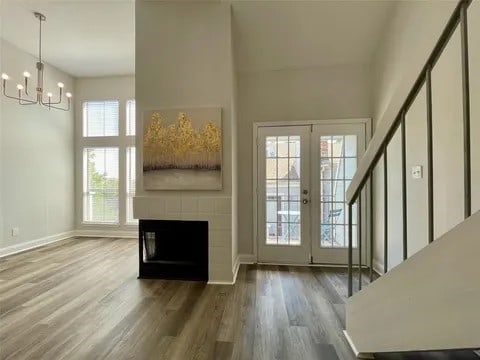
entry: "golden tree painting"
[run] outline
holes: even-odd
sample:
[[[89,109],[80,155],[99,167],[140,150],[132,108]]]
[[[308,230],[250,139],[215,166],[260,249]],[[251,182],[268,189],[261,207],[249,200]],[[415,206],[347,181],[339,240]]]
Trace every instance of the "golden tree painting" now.
[[[184,190],[207,189],[222,189],[222,142],[221,109],[215,108],[200,108],[185,111],[173,110],[162,110],[146,112],[144,120],[143,158],[144,187],[148,190]]]

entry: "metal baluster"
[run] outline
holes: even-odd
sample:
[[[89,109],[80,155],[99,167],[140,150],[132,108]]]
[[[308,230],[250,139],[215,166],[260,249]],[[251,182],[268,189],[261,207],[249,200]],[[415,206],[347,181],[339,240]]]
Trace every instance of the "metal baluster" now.
[[[357,219],[358,223],[357,227],[358,231],[357,235],[358,257],[358,264],[359,272],[358,281],[359,281],[358,285],[358,289],[361,290],[362,288],[362,225],[361,227],[362,221],[362,215],[361,217],[362,209],[362,204],[361,199],[362,195],[362,191],[360,191],[358,198],[357,206],[357,210],[358,214]]]
[[[352,285],[353,278],[352,274],[353,268],[353,243],[352,220],[353,217],[352,212],[352,206],[353,202],[348,204],[348,297],[352,296],[353,290],[353,283]]]
[[[402,160],[402,201],[403,223],[403,260],[406,260],[408,256],[408,243],[407,213],[407,176],[406,153],[406,118],[405,111],[403,111],[401,117],[401,126]]]
[[[387,147],[385,144],[383,157],[384,163],[384,273],[387,273],[388,269],[388,164]]]
[[[433,135],[432,112],[432,96],[431,73],[431,66],[428,66],[426,73],[426,88],[427,110],[427,157],[428,179],[428,239],[429,243],[433,242],[434,238],[434,209],[433,186]]]
[[[462,74],[463,96],[463,118],[464,168],[464,215],[466,219],[471,216],[471,149],[470,126],[470,98],[469,75],[468,35],[467,10],[468,4],[464,1],[461,6],[460,15],[461,44],[462,56]]]

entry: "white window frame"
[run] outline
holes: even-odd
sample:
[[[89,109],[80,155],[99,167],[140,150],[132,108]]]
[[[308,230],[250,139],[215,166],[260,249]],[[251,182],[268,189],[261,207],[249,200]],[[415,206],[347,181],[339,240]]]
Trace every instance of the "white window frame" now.
[[[75,197],[76,203],[77,224],[79,229],[113,229],[130,231],[137,228],[137,223],[127,223],[127,148],[136,146],[135,136],[127,136],[127,106],[126,108],[127,101],[135,99],[129,98],[83,98],[76,111],[76,156],[75,160],[76,164],[76,180],[77,180]],[[83,153],[85,148],[102,148],[104,147],[117,147],[119,150],[119,223],[105,223],[85,221],[83,217],[84,211],[83,193],[84,179],[84,166]],[[119,136],[86,137],[83,136],[83,107],[86,102],[118,101],[119,105]]]

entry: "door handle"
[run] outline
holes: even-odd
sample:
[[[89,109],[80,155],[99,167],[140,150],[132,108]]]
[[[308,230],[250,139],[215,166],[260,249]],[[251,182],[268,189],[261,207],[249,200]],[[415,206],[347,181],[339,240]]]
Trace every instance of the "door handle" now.
[[[302,203],[303,201],[303,204],[308,204],[309,202],[309,200],[307,199],[303,199]]]

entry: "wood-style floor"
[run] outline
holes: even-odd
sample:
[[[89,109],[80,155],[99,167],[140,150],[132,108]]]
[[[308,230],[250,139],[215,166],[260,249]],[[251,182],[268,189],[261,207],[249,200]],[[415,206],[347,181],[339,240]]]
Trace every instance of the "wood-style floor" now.
[[[137,240],[74,238],[31,251],[0,259],[0,359],[90,360],[95,359],[154,359],[205,360],[236,359],[348,360],[355,359],[342,334],[345,318],[346,272],[342,270],[278,266],[242,266],[239,271],[237,282],[234,286],[207,285],[203,283],[159,280],[137,280]],[[443,353],[421,354],[385,354],[376,357],[383,360],[454,359],[471,359],[473,352],[457,352],[450,354]]]
[[[159,280],[138,280],[137,241],[121,239],[80,239],[71,239],[31,251],[0,259],[0,359],[195,359],[296,359],[348,360],[354,358],[342,334],[345,314],[346,272],[314,268],[263,266],[241,266],[235,286],[207,285],[203,283]]]

